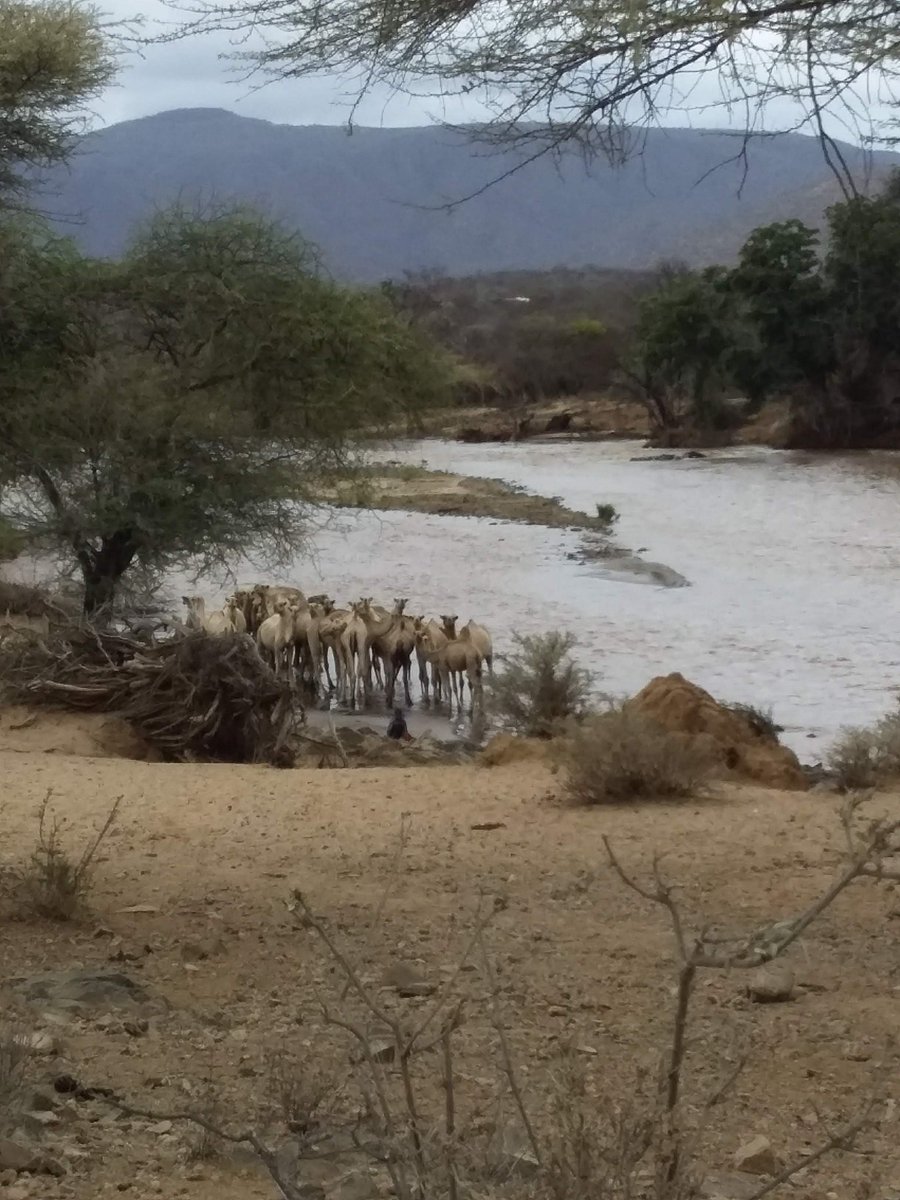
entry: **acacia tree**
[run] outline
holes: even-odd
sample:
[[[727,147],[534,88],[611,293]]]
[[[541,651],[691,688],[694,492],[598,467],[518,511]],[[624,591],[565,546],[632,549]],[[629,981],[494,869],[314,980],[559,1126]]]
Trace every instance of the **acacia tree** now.
[[[0,237],[0,514],[37,544],[60,550],[81,569],[88,613],[112,602],[121,579],[134,563],[160,570],[189,559],[206,567],[248,554],[259,561],[282,561],[304,544],[310,509],[327,481],[352,468],[358,439],[437,397],[445,379],[443,357],[377,298],[343,289],[318,275],[314,253],[305,241],[246,209],[234,209],[198,216],[176,210],[155,219],[141,232],[120,264],[82,258],[72,244],[28,223],[7,224]]]
[[[116,66],[110,42],[97,10],[64,0],[30,3],[19,0],[0,0],[0,209],[20,203],[34,168],[46,168],[67,158],[75,136],[83,127],[86,106],[111,80]]]
[[[260,48],[241,55],[272,78],[295,78],[327,71],[357,79],[360,96],[378,86],[440,96],[473,94],[490,112],[476,136],[521,145],[531,156],[571,141],[618,156],[629,151],[629,131],[667,111],[737,107],[750,127],[758,114],[772,131],[771,100],[793,100],[789,128],[810,126],[821,135],[834,166],[842,171],[840,151],[826,134],[824,113],[864,121],[880,93],[891,103],[900,55],[896,34],[896,0],[756,0],[587,0],[564,0],[554,4],[533,0],[387,0],[193,0],[194,19],[184,32],[222,28],[264,35]]]

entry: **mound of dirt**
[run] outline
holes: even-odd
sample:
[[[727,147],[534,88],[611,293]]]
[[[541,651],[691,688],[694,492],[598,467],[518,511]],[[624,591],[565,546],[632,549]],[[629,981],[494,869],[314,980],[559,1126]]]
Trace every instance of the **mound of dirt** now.
[[[776,736],[765,734],[754,728],[746,717],[719,703],[706,691],[687,680],[678,672],[652,679],[625,707],[644,716],[668,730],[701,740],[731,775],[747,779],[771,788],[789,790],[808,790],[809,783],[794,752],[779,743]]]

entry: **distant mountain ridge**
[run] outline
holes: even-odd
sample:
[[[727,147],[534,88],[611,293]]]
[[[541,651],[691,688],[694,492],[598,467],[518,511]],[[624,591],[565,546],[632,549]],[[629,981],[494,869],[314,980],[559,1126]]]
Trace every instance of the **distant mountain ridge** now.
[[[573,151],[558,163],[543,157],[448,212],[445,206],[503,174],[518,161],[511,152],[492,153],[441,127],[357,129],[350,136],[344,127],[277,125],[216,109],[181,109],[119,124],[88,135],[71,165],[49,176],[40,206],[90,252],[103,256],[119,255],[136,223],[177,198],[190,202],[236,197],[256,203],[320,245],[328,268],[338,277],[370,282],[429,267],[457,275],[521,268],[534,269],[591,264],[614,268],[647,269],[662,259],[681,258],[695,265],[731,259],[750,230],[759,224],[796,215],[814,224],[840,195],[816,140],[796,134],[752,142],[748,175],[734,158],[740,142],[727,132],[674,129],[650,130],[642,155],[615,169],[599,161],[587,168]],[[858,148],[843,146],[846,161],[862,176],[869,166],[877,178],[900,161],[900,156],[884,152],[866,158]]]

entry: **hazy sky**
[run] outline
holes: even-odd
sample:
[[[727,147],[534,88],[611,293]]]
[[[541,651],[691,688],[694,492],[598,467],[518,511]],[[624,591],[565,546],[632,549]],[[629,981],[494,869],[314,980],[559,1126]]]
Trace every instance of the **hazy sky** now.
[[[94,107],[96,126],[131,119],[169,109],[187,107],[227,108],[240,114],[290,124],[344,124],[349,118],[353,84],[324,77],[260,86],[260,79],[240,80],[240,65],[227,61],[229,54],[240,48],[236,35],[222,34],[199,36],[146,48],[142,56],[127,54],[117,82]],[[436,120],[459,122],[477,120],[485,113],[472,99],[440,101],[431,97],[391,96],[384,91],[366,98],[353,116],[357,125],[420,125]],[[113,18],[132,19],[140,12],[147,34],[177,27],[177,13],[157,0],[107,0],[101,8]],[[713,107],[689,121],[683,113],[672,112],[664,124],[739,128],[742,123],[742,111],[729,114],[723,107]],[[789,128],[797,113],[781,102],[767,110],[768,128]],[[710,77],[697,84],[691,98],[694,106],[719,100],[719,89]],[[855,141],[854,133],[838,120],[829,121],[834,136]]]
[[[141,56],[126,54],[117,82],[95,106],[96,124],[109,124],[179,107],[214,107],[230,109],[244,115],[293,124],[340,124],[348,121],[352,96],[349,83],[323,78],[260,85],[260,80],[240,81],[240,66],[224,60],[237,46],[228,34],[211,34],[146,48]],[[477,119],[478,107],[451,102],[444,105],[432,98],[415,99],[384,94],[368,98],[354,116],[358,125],[421,125],[435,119],[457,121]],[[159,22],[174,25],[175,13],[159,4],[140,4],[139,10],[130,0],[107,0],[102,10],[117,18],[132,18],[138,10],[145,19],[144,28],[151,31],[164,27]]]

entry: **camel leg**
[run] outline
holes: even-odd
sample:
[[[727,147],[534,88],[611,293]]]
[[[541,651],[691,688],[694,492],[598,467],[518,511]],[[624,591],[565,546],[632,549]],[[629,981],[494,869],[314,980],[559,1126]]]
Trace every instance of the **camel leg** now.
[[[417,652],[418,676],[419,676],[420,690],[423,701],[427,704],[429,700],[429,687],[428,664],[426,659]]]
[[[408,655],[404,660],[402,668],[406,702],[407,707],[412,707],[413,702],[411,694],[411,660]]]

